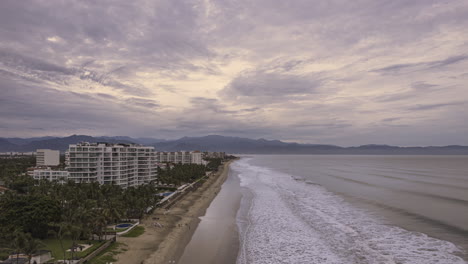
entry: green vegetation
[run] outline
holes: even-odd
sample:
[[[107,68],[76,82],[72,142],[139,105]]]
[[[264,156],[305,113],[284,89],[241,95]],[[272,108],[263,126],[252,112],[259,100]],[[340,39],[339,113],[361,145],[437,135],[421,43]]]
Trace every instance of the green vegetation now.
[[[137,226],[131,230],[127,233],[123,235],[121,236],[123,237],[137,237],[141,235],[145,232],[145,228],[142,226]]]
[[[116,262],[117,260],[115,256],[120,253],[125,251],[127,250],[123,248],[123,244],[121,243],[116,242],[110,245],[110,246],[95,257],[88,262],[86,263],[95,264],[104,264]]]
[[[222,159],[220,158],[209,158],[211,159],[207,159],[208,163],[207,166],[206,166],[209,171],[218,171],[219,166],[222,164]]]
[[[206,168],[204,165],[190,164],[177,164],[172,167],[168,167],[164,170],[158,167],[158,178],[160,182],[165,184],[179,186],[183,184],[192,182],[204,176],[206,172]]]
[[[81,257],[82,252],[66,252],[72,245],[76,245],[83,240],[101,240],[105,232],[106,226],[111,223],[117,223],[121,219],[142,218],[148,207],[154,206],[160,199],[157,188],[152,184],[124,189],[114,185],[100,185],[96,183],[79,184],[71,182],[64,184],[46,181],[33,182],[25,187],[26,192],[11,191],[0,196],[0,207],[2,212],[0,216],[0,248],[5,248],[7,253],[19,251],[24,252],[24,248],[14,247],[13,242],[18,234],[29,235],[36,239],[44,239],[52,237],[59,242],[59,247],[55,246],[53,252],[54,258],[59,259]]]
[[[61,241],[58,239],[46,239],[42,241],[45,245],[44,248],[51,251],[55,259],[64,259],[64,253],[62,249],[62,244],[64,248],[69,249],[72,247],[73,243],[71,239],[64,239]],[[85,240],[75,241],[76,245],[85,244],[92,244],[92,246],[85,250],[75,252],[74,256],[81,258],[86,256],[105,243],[105,241]],[[72,255],[71,251],[65,251],[65,259],[71,259]]]
[[[18,175],[26,172],[29,167],[35,166],[36,159],[32,156],[25,156],[27,157],[4,158],[0,158],[0,180],[3,180],[7,182],[12,182]]]
[[[21,252],[27,254],[33,254],[41,249],[50,249],[55,259],[68,259],[84,257],[102,244],[102,239],[109,224],[121,223],[122,219],[142,219],[149,208],[154,208],[162,197],[157,194],[166,190],[174,191],[180,185],[193,182],[202,178],[206,175],[206,171],[217,169],[221,163],[221,159],[210,159],[208,166],[192,164],[177,164],[166,169],[158,168],[158,183],[167,187],[159,189],[153,183],[125,189],[115,185],[100,185],[96,183],[80,183],[68,182],[64,184],[46,181],[37,181],[24,174],[27,168],[35,164],[34,158],[27,157],[11,159],[0,159],[0,177],[11,190],[0,196],[0,258],[4,258],[14,252]],[[104,254],[91,263],[101,263],[110,262],[117,246],[113,246],[112,250],[108,251],[109,254]],[[124,236],[129,237],[137,237],[144,233],[145,229],[141,226],[137,226]],[[93,247],[82,252],[74,250],[78,244],[93,244]],[[123,228],[115,231],[121,231],[127,228]]]

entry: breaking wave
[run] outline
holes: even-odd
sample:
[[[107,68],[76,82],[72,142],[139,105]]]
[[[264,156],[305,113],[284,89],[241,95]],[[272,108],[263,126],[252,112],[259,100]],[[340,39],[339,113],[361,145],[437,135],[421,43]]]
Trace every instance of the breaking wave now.
[[[292,176],[266,168],[249,164],[249,159],[243,159],[232,164],[231,168],[238,173],[244,193],[242,204],[237,219],[241,242],[237,264],[256,263],[272,263],[369,264],[420,264],[437,263],[450,264],[467,263],[456,254],[460,251],[453,243],[433,238],[421,233],[408,231],[399,227],[389,225],[344,201],[341,197],[312,182],[298,180]]]

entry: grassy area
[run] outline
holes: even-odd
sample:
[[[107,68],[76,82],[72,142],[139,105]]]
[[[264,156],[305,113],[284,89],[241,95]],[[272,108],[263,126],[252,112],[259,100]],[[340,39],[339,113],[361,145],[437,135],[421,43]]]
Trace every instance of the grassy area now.
[[[137,237],[141,235],[145,232],[145,228],[142,226],[137,226],[131,230],[127,233],[123,235],[121,236],[123,237]]]
[[[46,245],[46,249],[50,250],[52,253],[52,257],[57,260],[59,259],[63,259],[63,253],[61,245],[59,239],[48,239],[41,241]],[[76,243],[81,244],[92,244],[92,246],[86,250],[82,251],[75,252],[75,256],[81,258],[86,256],[95,250],[105,242],[100,241],[96,241],[90,240],[92,241],[79,241]],[[68,249],[72,247],[72,241],[69,239],[64,239],[63,241],[63,245],[66,251]],[[71,257],[71,252],[66,252],[66,257],[67,259]]]
[[[123,248],[123,244],[118,242],[116,242],[110,245],[110,246],[95,257],[88,262],[88,263],[93,264],[103,264],[112,263],[118,260],[114,257],[118,254],[127,250],[127,249]]]
[[[5,251],[1,251],[0,249],[0,261],[5,260],[9,257],[10,253],[9,255],[9,252]]]

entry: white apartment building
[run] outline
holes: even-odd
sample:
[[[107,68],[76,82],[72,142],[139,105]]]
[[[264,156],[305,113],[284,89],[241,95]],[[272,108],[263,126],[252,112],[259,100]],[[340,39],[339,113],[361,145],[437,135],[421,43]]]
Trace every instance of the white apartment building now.
[[[161,163],[169,162],[170,163],[192,164],[205,164],[205,161],[203,159],[203,155],[201,152],[197,151],[191,151],[193,152],[185,151],[180,151],[176,152],[157,152],[157,161]]]
[[[191,154],[191,163],[194,164],[203,164],[207,163],[203,160],[202,153],[199,151],[193,151]]]
[[[224,159],[226,155],[225,152],[204,152],[203,154],[203,158],[219,158]]]
[[[60,163],[60,153],[58,150],[42,149],[38,149],[36,152],[36,166],[58,166]]]
[[[69,179],[79,182],[98,182],[101,184],[115,184],[124,188],[148,183],[156,179],[157,175],[157,154],[153,147],[149,147],[135,144],[87,143],[88,142],[84,142],[70,145],[66,155],[67,163],[67,169],[69,173]]]
[[[30,174],[33,178],[37,180],[41,180],[58,181],[63,183],[67,181],[69,176],[69,172],[67,171],[61,171],[53,170],[50,168],[42,168],[40,169],[34,169]]]

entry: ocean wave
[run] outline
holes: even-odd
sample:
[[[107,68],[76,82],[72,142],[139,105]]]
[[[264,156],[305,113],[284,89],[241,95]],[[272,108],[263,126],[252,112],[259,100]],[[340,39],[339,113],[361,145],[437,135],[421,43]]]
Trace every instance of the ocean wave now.
[[[232,169],[238,172],[241,186],[251,194],[250,202],[243,202],[241,206],[248,206],[245,215],[238,218],[241,246],[237,264],[254,263],[311,263],[337,264],[356,263],[420,264],[435,263],[457,264],[466,262],[456,255],[460,250],[453,243],[433,238],[421,233],[413,232],[394,226],[388,225],[346,202],[340,197],[315,184],[306,184],[289,175],[250,164],[248,159],[243,159],[232,164]]]

